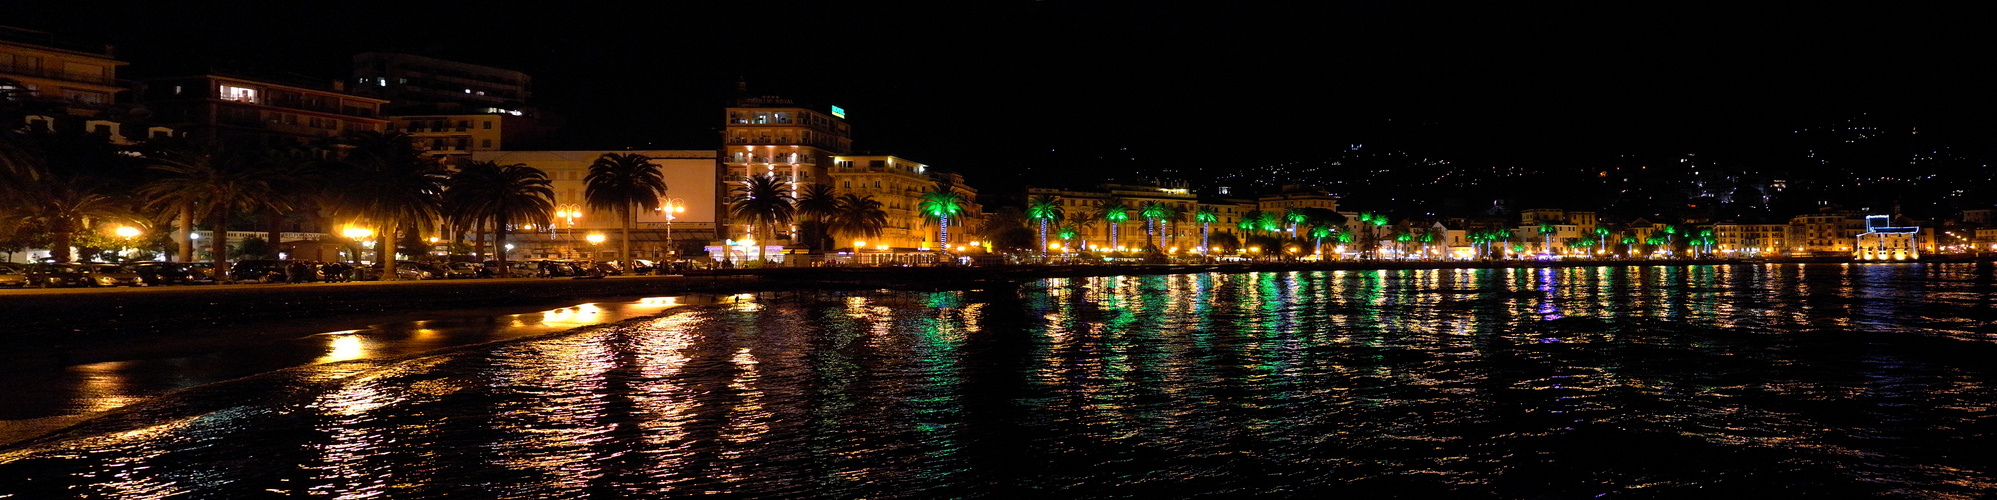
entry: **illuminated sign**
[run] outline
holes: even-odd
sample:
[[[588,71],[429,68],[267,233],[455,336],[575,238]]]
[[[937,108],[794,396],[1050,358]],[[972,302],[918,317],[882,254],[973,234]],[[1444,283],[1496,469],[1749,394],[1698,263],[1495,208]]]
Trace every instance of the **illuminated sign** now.
[[[831,114],[839,118],[846,118],[846,115],[844,109],[835,105],[831,107]]]

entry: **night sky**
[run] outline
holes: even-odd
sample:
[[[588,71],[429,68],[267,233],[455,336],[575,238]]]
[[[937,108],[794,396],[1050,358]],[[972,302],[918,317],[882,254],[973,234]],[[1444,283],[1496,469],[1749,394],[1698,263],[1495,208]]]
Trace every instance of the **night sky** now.
[[[569,118],[565,138],[576,147],[713,148],[735,80],[745,77],[752,91],[847,108],[859,150],[900,155],[979,177],[1072,174],[1071,168],[1102,175],[1198,168],[1220,170],[1310,158],[1352,143],[1380,144],[1474,163],[1571,165],[1619,155],[1748,150],[1769,135],[1865,112],[1980,138],[1993,112],[1992,45],[1980,14],[1884,3],[1853,10],[1754,5],[1631,7],[1623,2],[1422,6],[1399,2],[1247,7],[1218,2],[654,2],[614,8],[562,2],[503,9],[495,2],[340,2],[307,9],[291,3],[169,2],[80,11],[74,1],[33,1],[13,4],[3,24],[54,32],[67,41],[113,43],[130,66],[121,76],[144,78],[209,63],[344,78],[350,55],[365,51],[407,52],[523,70],[535,77],[537,101]]]

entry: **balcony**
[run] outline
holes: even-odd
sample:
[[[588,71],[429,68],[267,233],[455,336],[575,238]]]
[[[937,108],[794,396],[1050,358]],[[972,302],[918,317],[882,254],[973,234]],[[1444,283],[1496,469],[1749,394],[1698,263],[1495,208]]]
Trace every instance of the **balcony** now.
[[[73,73],[45,68],[10,65],[0,66],[0,74],[8,74],[52,79],[73,82],[107,85],[114,85],[114,78],[101,74],[95,74]]]

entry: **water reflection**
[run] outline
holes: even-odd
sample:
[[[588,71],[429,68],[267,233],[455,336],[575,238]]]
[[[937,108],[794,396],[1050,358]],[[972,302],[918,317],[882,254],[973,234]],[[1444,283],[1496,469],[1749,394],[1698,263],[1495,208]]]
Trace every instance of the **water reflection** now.
[[[1747,265],[1295,272],[1050,279],[1009,291],[744,294],[652,319],[384,364],[345,362],[187,396],[188,413],[162,410],[122,433],[93,433],[0,454],[0,476],[37,481],[0,481],[0,493],[96,492],[108,496],[307,494],[346,498],[459,495],[517,497],[677,497],[681,496],[884,497],[1306,496],[1515,497],[1851,496],[1975,497],[1997,482],[1981,451],[1996,443],[1978,431],[1997,399],[1989,386],[1994,286],[1990,270],[1974,265]],[[382,359],[377,336],[343,332],[319,337],[313,355],[324,361]],[[588,305],[497,319],[494,325],[560,325],[624,308],[666,307],[663,301],[626,306]],[[106,375],[107,392],[130,380]]]

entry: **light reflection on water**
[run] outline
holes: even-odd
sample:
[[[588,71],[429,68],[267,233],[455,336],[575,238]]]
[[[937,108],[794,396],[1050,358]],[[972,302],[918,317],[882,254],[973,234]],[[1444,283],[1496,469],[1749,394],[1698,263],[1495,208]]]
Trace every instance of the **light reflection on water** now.
[[[150,498],[182,493],[237,497],[259,491],[362,499],[452,495],[508,497],[662,497],[702,495],[852,497],[1310,495],[1471,497],[1898,496],[1973,498],[1992,489],[1989,368],[1997,292],[1989,269],[1972,265],[1755,265],[1300,272],[1049,279],[1016,289],[972,292],[738,295],[675,314],[384,365],[336,363],[186,395],[193,415],[165,409],[118,433],[80,431],[69,439],[0,453],[0,493]],[[331,335],[324,360],[367,359],[371,345],[349,335]],[[558,324],[598,313],[585,306],[501,320]]]

